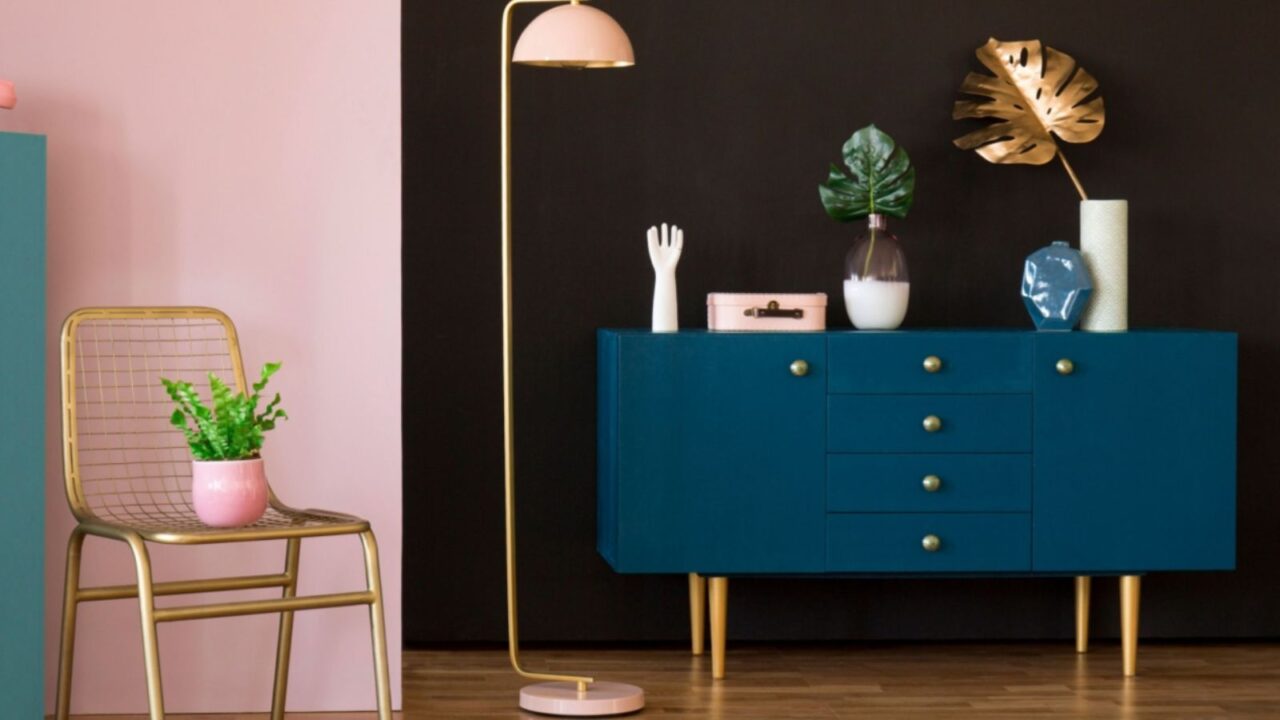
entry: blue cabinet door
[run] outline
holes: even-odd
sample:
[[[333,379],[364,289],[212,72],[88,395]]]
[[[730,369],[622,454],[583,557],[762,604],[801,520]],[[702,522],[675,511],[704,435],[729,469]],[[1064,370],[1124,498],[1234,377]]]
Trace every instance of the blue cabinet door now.
[[[781,334],[724,335],[708,333],[655,334],[644,332],[600,333],[601,397],[614,385],[612,402],[601,402],[600,551],[621,572],[783,573],[822,572],[825,564],[825,443],[826,341],[823,335]],[[796,375],[790,367],[796,359],[807,362],[807,374]]]
[[[45,280],[45,137],[0,132],[0,305],[5,311],[0,324],[0,390],[5,400],[0,422],[0,520],[0,668],[0,716],[7,718],[43,718],[44,466]]]
[[[1235,512],[1236,342],[1233,334],[1196,332],[1071,333],[1036,335],[1035,357],[1033,570],[1083,573],[1229,569],[1234,568]],[[1062,374],[1055,366],[1063,358],[1075,366],[1070,374]]]

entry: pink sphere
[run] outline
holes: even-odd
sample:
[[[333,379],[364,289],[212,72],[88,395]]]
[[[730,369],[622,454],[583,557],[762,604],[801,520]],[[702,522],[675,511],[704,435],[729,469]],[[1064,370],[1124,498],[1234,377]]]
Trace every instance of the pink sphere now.
[[[0,108],[7,109],[12,109],[16,104],[16,97],[14,85],[11,81],[0,79]]]

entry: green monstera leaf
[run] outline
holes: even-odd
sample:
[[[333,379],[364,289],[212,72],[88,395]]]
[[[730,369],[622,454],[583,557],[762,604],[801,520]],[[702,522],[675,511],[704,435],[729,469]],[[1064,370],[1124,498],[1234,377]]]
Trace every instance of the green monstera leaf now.
[[[832,164],[827,182],[819,186],[820,196],[827,213],[838,222],[848,222],[879,213],[904,219],[913,202],[915,179],[915,171],[905,151],[887,134],[871,124],[854,133],[843,146],[843,159],[850,172],[846,174],[838,165]]]

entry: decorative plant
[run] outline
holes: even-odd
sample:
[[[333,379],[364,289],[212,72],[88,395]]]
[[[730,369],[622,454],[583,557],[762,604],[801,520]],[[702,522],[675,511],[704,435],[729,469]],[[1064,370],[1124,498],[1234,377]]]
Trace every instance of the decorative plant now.
[[[989,162],[1001,164],[1046,164],[1058,157],[1083,201],[1088,199],[1083,187],[1053,137],[1069,143],[1085,143],[1094,140],[1102,131],[1106,119],[1102,97],[1091,97],[1098,89],[1097,81],[1067,54],[1042,45],[1039,40],[1002,42],[991,38],[975,52],[980,62],[993,73],[995,77],[970,72],[959,89],[962,93],[987,98],[981,101],[959,100],[954,104],[953,119],[974,118],[996,118],[1000,120],[956,139],[953,144],[964,150],[973,149]]]
[[[891,215],[898,218],[905,218],[914,201],[915,171],[906,152],[888,135],[872,124],[858,130],[843,145],[843,159],[850,172],[846,174],[837,164],[831,164],[827,181],[819,186],[819,194],[827,213],[838,222],[849,222],[875,214]],[[876,246],[877,233],[874,227],[870,230],[870,243],[866,253],[861,275],[865,277],[870,269]]]
[[[269,378],[281,367],[281,363],[268,363],[262,368],[260,380],[252,385],[253,394],[248,396],[242,392],[236,393],[213,373],[208,376],[212,398],[212,408],[204,404],[191,383],[161,378],[161,382],[177,406],[170,419],[171,423],[183,432],[195,458],[199,460],[240,460],[258,457],[263,444],[264,434],[275,427],[277,421],[288,417],[284,410],[277,407],[282,397],[277,393],[262,411],[258,412],[261,391],[266,387]]]
[[[850,172],[846,174],[837,164],[831,164],[828,180],[818,188],[826,212],[838,222],[849,222],[874,214],[885,214],[904,219],[913,202],[915,182],[915,171],[905,151],[887,134],[871,124],[856,131],[843,146],[843,159]]]

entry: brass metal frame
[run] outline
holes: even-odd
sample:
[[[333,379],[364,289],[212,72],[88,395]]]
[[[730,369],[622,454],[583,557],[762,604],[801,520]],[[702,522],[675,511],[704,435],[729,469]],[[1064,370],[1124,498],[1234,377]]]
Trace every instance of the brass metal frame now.
[[[78,605],[83,602],[138,598],[151,720],[164,720],[164,709],[157,633],[158,623],[253,614],[281,613],[271,717],[280,720],[284,715],[294,611],[356,605],[369,606],[379,719],[391,719],[390,682],[377,545],[370,523],[354,516],[318,510],[299,510],[285,505],[269,490],[269,508],[263,519],[245,528],[217,529],[200,524],[190,505],[190,465],[185,445],[175,430],[162,430],[171,408],[159,385],[159,375],[208,382],[198,375],[210,371],[230,372],[239,391],[247,388],[236,331],[229,317],[216,309],[196,307],[85,308],[72,313],[64,323],[61,341],[61,374],[65,492],[77,524],[68,542],[56,710],[56,720],[68,719]],[[182,545],[267,540],[287,540],[283,573],[154,583],[147,542]],[[365,591],[296,597],[301,538],[344,534],[360,535],[367,575]],[[80,567],[84,538],[89,535],[125,542],[133,554],[137,584],[81,588]],[[257,589],[282,588],[280,598],[158,608],[156,596]]]
[[[520,663],[516,558],[513,362],[513,319],[511,237],[511,149],[510,66],[512,62],[511,27],[512,15],[516,6],[526,4],[564,4],[566,0],[510,0],[505,7],[502,18],[500,56],[501,202],[501,273],[503,373],[504,506],[506,557],[506,591],[508,623],[508,644],[510,664],[517,675],[536,680],[576,683],[579,692],[583,694],[595,679],[587,676],[532,672],[523,668]],[[576,5],[583,0],[568,0]]]

